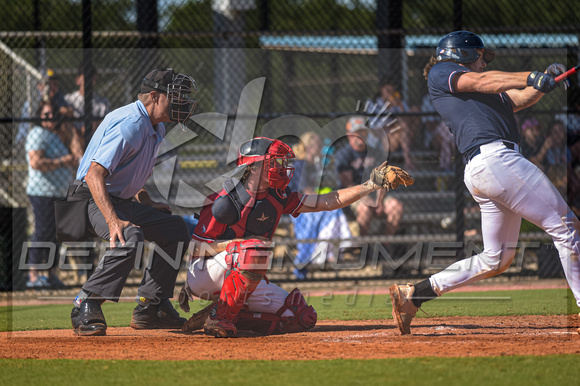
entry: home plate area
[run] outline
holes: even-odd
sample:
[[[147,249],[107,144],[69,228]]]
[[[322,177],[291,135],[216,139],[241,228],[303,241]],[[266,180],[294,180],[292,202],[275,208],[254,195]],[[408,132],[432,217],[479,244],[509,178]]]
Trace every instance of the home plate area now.
[[[241,331],[238,338],[220,339],[205,335],[201,332],[185,333],[179,330],[136,330],[126,327],[110,327],[104,337],[76,337],[71,330],[12,331],[0,333],[0,358],[38,358],[162,360],[219,360],[230,359],[271,360],[350,359],[368,359],[406,357],[443,356],[449,357],[518,355],[580,354],[580,336],[577,331],[580,326],[580,317],[576,315],[547,316],[543,315],[518,316],[418,318],[413,321],[412,335],[402,336],[391,320],[364,320],[344,321],[322,320],[310,332],[271,336],[261,336],[248,332]]]

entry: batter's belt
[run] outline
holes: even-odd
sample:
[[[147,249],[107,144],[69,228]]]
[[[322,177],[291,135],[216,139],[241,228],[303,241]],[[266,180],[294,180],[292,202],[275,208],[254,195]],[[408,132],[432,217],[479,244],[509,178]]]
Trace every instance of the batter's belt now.
[[[509,149],[512,150],[519,152],[519,146],[515,143],[505,140],[497,140],[499,141],[490,142],[490,143],[479,146],[476,151],[471,154],[469,154],[469,158],[468,161],[470,161],[476,156],[482,153],[482,147],[484,150],[484,154],[485,152],[485,148],[488,147],[495,147],[499,143],[503,143],[504,146]]]

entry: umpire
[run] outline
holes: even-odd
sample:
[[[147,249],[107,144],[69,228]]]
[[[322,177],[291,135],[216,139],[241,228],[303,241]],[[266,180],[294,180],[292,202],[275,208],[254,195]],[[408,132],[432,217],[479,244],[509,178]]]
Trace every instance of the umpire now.
[[[75,182],[77,186],[72,195],[88,197],[88,230],[101,238],[110,241],[110,245],[94,272],[83,286],[75,300],[75,306],[70,315],[75,334],[83,336],[105,335],[107,326],[100,306],[107,300],[118,302],[125,283],[145,240],[156,243],[152,258],[146,269],[138,291],[137,300],[130,326],[136,329],[180,328],[187,319],[181,318],[168,299],[172,297],[180,263],[190,239],[186,225],[181,217],[172,215],[167,204],[152,201],[144,187],[153,170],[159,147],[166,133],[163,122],[184,122],[194,111],[196,103],[191,94],[197,92],[197,85],[193,77],[175,72],[169,68],[159,68],[148,73],[142,82],[137,101],[115,110],[106,116],[94,134],[80,163]]]

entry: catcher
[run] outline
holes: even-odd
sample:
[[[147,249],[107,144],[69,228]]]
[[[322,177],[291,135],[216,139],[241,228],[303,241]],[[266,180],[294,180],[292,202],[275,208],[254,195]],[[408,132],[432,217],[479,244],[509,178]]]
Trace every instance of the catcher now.
[[[224,189],[207,197],[192,237],[190,252],[194,261],[188,270],[186,283],[180,293],[180,306],[185,312],[189,312],[189,301],[193,296],[212,301],[210,305],[192,316],[183,326],[183,331],[195,331],[203,328],[205,333],[218,337],[235,337],[238,329],[251,330],[262,334],[285,333],[307,331],[316,324],[317,314],[313,307],[308,305],[299,290],[295,289],[289,293],[266,280],[265,275],[270,264],[273,246],[270,241],[283,214],[289,214],[296,217],[302,213],[333,210],[344,207],[381,188],[393,189],[401,185],[409,186],[415,181],[408,173],[398,167],[388,166],[386,162],[372,171],[370,179],[362,184],[320,195],[307,195],[291,190],[288,186],[294,171],[287,162],[295,156],[290,147],[282,141],[263,137],[258,137],[243,143],[238,150],[237,168],[231,177],[224,182]]]

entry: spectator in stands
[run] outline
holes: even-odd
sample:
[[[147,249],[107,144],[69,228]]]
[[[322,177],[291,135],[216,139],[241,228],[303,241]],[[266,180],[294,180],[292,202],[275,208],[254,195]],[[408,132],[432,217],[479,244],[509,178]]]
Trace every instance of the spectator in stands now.
[[[33,92],[30,99],[26,100],[23,105],[21,114],[22,118],[30,118],[37,112],[41,101],[44,101],[49,103],[56,107],[59,114],[64,116],[68,116],[72,115],[72,109],[59,89],[60,85],[60,80],[59,76],[55,74],[53,70],[49,69],[46,76],[39,81],[36,88],[36,92]],[[20,143],[25,139],[33,125],[27,122],[19,125],[19,128],[16,139],[16,143]]]
[[[577,217],[580,217],[580,133],[573,133],[567,137],[567,143],[569,151],[569,159],[567,163],[567,196],[569,205]]]
[[[569,152],[566,145],[566,128],[563,122],[556,120],[549,125],[548,135],[545,140],[548,145],[545,158],[545,166],[548,167],[555,165],[564,168],[564,166],[567,162],[569,158]]]
[[[421,117],[421,122],[423,126],[423,145],[425,149],[431,149],[438,150],[439,148],[436,139],[436,129],[439,124],[442,120],[439,115],[434,108],[430,94],[427,93],[422,97],[421,110],[422,113],[431,113],[434,115],[426,115]]]
[[[567,165],[571,157],[571,151],[567,148],[566,137],[566,128],[562,121],[554,120],[550,125],[546,138],[544,142],[544,146],[547,146],[546,154],[544,158],[543,166],[546,174],[565,199],[566,197],[567,180],[566,182]]]
[[[98,79],[96,71],[91,67],[87,71],[93,74],[92,84],[93,88],[92,115],[95,119],[92,121],[93,126],[88,134],[85,128],[83,122],[85,103],[85,89],[84,70],[82,66],[78,68],[75,82],[78,87],[77,91],[65,95],[65,99],[73,107],[73,116],[80,119],[79,121],[75,121],[74,123],[83,141],[83,148],[101,122],[103,117],[110,112],[110,103],[108,99],[97,94],[95,88]]]
[[[334,179],[325,178],[323,159],[327,155],[322,153],[323,142],[319,135],[312,131],[303,134],[300,138],[300,142],[293,147],[296,159],[293,165],[295,169],[294,175],[289,185],[293,191],[301,191],[305,194],[324,194],[337,188]],[[341,209],[330,211],[304,213],[300,216],[292,218],[296,239],[341,239],[348,240],[351,236],[347,220]],[[318,265],[323,267],[326,262],[336,261],[338,256],[333,244],[328,242],[318,243],[298,243],[294,273],[297,279],[305,279],[308,271],[308,265]]]
[[[580,135],[580,87],[577,87],[571,95],[569,100],[572,108],[570,112],[567,116],[567,130],[573,134]]]
[[[346,127],[347,144],[336,152],[334,161],[336,173],[342,189],[356,185],[367,179],[372,167],[382,160],[382,151],[368,144],[369,133],[370,129],[366,124],[365,118],[361,116],[353,116],[348,121]],[[394,197],[388,195],[382,189],[376,197],[368,196],[349,207],[345,208],[345,213],[354,217],[358,226],[360,235],[368,235],[372,218],[385,218],[386,222],[383,234],[392,235],[398,230],[403,211],[403,204]]]
[[[444,170],[448,171],[453,168],[452,162],[452,158],[455,146],[451,132],[447,126],[436,112],[432,102],[431,96],[428,92],[422,99],[421,112],[428,113],[434,113],[437,115],[431,116],[426,116],[422,117],[422,122],[424,130],[424,145],[426,149],[432,149],[439,152],[439,167]]]
[[[576,86],[569,90],[568,99],[567,97],[568,105],[564,108],[564,112],[555,116],[556,120],[562,121],[567,129],[569,137],[580,135],[580,87]]]
[[[383,149],[388,154],[396,151],[400,148],[402,151],[406,170],[417,170],[411,159],[411,143],[414,136],[414,131],[416,128],[409,126],[409,120],[403,117],[393,117],[392,114],[405,112],[409,112],[410,110],[407,104],[402,98],[400,92],[396,90],[395,86],[389,79],[383,79],[379,84],[378,91],[371,100],[367,101],[365,108],[366,113],[372,115],[368,122],[368,126],[372,129],[375,136],[380,139]],[[375,146],[374,139],[369,136],[369,144]]]
[[[544,171],[544,162],[548,148],[550,147],[551,143],[544,137],[541,123],[536,118],[528,118],[523,123],[521,129],[522,136],[521,145],[521,151],[523,156]]]
[[[66,196],[68,185],[82,155],[80,143],[76,130],[70,125],[65,125],[54,120],[56,108],[48,102],[41,100],[37,115],[42,119],[40,126],[35,126],[27,136],[25,147],[27,155],[28,167],[28,177],[27,192],[34,215],[34,233],[31,238],[32,242],[48,242],[57,247],[54,251],[58,253],[59,247],[56,238],[54,207],[54,201],[62,199]],[[50,287],[57,288],[64,286],[57,276],[57,266],[49,269],[48,277],[40,276],[35,266],[47,263],[50,251],[46,246],[38,247],[31,244],[29,249],[28,262],[31,266],[27,287],[38,289]]]

